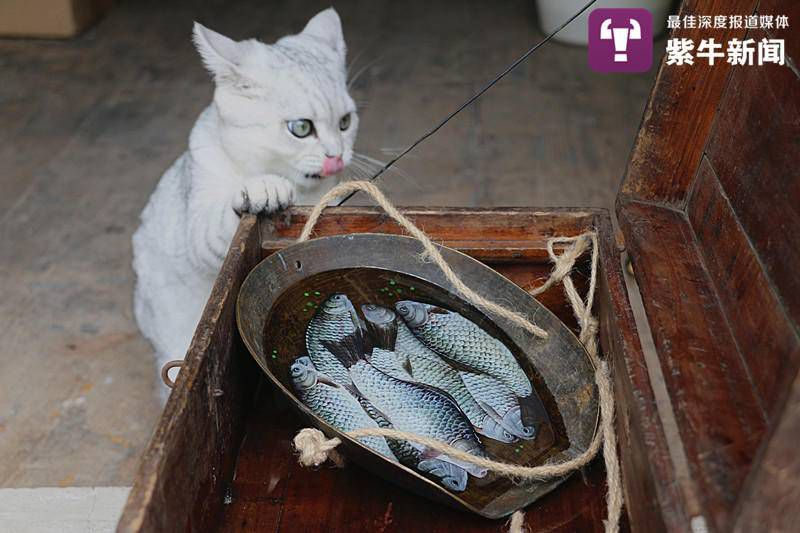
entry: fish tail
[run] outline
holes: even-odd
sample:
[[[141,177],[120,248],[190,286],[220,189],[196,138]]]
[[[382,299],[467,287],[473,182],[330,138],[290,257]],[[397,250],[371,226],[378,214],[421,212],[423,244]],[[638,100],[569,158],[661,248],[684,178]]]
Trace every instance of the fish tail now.
[[[361,329],[356,329],[354,333],[348,335],[339,340],[322,340],[321,343],[344,367],[349,368],[358,362],[366,359],[366,340]]]
[[[395,321],[379,324],[367,320],[366,325],[368,332],[369,332],[376,347],[386,350],[394,351],[395,349],[397,334],[397,325]]]
[[[524,425],[530,427],[538,427],[549,422],[549,417],[545,408],[542,402],[536,393],[532,392],[529,396],[518,397],[518,402],[521,409],[521,419]]]

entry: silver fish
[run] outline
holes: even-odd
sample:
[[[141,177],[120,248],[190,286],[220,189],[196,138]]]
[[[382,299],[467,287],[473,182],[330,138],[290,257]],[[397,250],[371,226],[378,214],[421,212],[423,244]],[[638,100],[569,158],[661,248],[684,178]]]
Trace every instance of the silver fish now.
[[[460,371],[460,377],[471,395],[497,425],[512,435],[527,440],[535,438],[536,429],[523,423],[520,400],[505,383],[489,375],[464,371]]]
[[[437,389],[426,385],[399,380],[377,369],[367,362],[364,346],[363,331],[357,330],[354,335],[349,336],[340,342],[324,342],[326,346],[348,370],[355,386],[389,419],[396,429],[430,437],[474,455],[485,457],[485,451],[469,421],[451,398]],[[484,477],[487,473],[486,469],[454,459],[417,443],[411,443],[422,452],[423,459],[418,466],[422,471],[433,471],[437,467],[429,461],[435,459],[460,467],[475,477]],[[442,480],[448,487],[451,482],[454,491],[461,486],[457,479]]]
[[[508,348],[500,341],[490,335],[478,326],[459,314],[433,305],[406,300],[395,303],[396,311],[417,337],[429,348],[446,358],[466,366],[478,372],[490,375],[504,382],[516,394],[523,397],[531,395],[533,391],[530,381]]]
[[[479,433],[496,440],[507,443],[516,441],[515,434],[507,429],[477,402],[466,386],[457,370],[418,340],[402,320],[397,320],[395,312],[387,308],[370,304],[360,306],[369,331],[388,330],[387,324],[392,324],[395,334],[395,351],[386,353],[382,350],[376,358],[376,348],[370,361],[374,366],[398,379],[407,379],[435,387],[449,394]]]
[[[306,332],[306,346],[308,354],[317,370],[327,376],[340,385],[347,386],[351,384],[350,378],[346,368],[324,347],[323,342],[340,340],[345,336],[354,332],[360,324],[355,308],[346,295],[342,294],[332,294],[321,305],[309,323]]]
[[[318,371],[309,357],[302,356],[295,359],[290,368],[290,375],[295,389],[301,401],[323,420],[341,431],[346,432],[358,429],[379,427],[375,420],[367,414],[358,400],[342,386],[334,382]],[[393,461],[398,460],[383,437],[364,437],[357,439],[370,448]]]

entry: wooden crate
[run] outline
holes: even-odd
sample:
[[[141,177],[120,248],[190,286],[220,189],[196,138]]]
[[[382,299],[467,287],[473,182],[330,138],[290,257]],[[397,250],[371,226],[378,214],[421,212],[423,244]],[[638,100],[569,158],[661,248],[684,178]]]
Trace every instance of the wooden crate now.
[[[728,63],[675,68],[662,63],[616,204],[621,233],[616,235],[604,210],[464,209],[408,209],[409,216],[436,240],[478,258],[527,289],[543,282],[550,268],[544,251],[547,237],[575,235],[594,227],[600,238],[600,286],[594,312],[599,316],[602,353],[612,363],[627,521],[633,531],[731,531],[792,530],[800,496],[800,456],[795,449],[800,436],[800,195],[800,81],[795,67],[800,64],[800,31],[790,30],[714,30],[715,40],[786,38],[787,65],[729,67]],[[197,331],[184,366],[143,462],[119,526],[120,531],[298,530],[321,531],[499,531],[505,525],[456,512],[405,493],[351,465],[344,469],[304,470],[296,465],[288,441],[300,424],[274,397],[237,337],[234,313],[236,294],[245,275],[262,257],[293,242],[308,213],[307,209],[293,208],[279,222],[244,217]],[[533,531],[600,531],[605,513],[602,463],[597,461],[530,508],[526,520]],[[320,235],[367,231],[398,232],[396,224],[370,207],[328,209],[317,230]],[[684,3],[681,14],[788,14],[791,25],[800,20],[800,3],[739,0],[734,2],[694,1]],[[631,259],[646,315],[637,329],[620,267],[623,250]],[[575,324],[559,286],[539,298],[572,328]],[[673,31],[672,37],[707,38],[703,29]],[[583,261],[577,278],[584,281],[588,266]]]
[[[298,466],[289,442],[302,423],[274,393],[240,342],[236,329],[234,308],[239,286],[250,269],[262,258],[294,241],[309,210],[294,207],[277,223],[246,216],[241,223],[194,338],[182,371],[143,462],[119,526],[120,531],[298,530],[323,531],[408,531],[412,530],[461,531],[497,530],[502,524],[450,509],[403,491],[351,464],[343,469],[324,468],[312,471]],[[615,355],[638,347],[610,218],[604,210],[557,210],[507,209],[503,210],[410,208],[406,214],[438,241],[482,260],[526,289],[542,284],[552,266],[547,261],[546,242],[549,237],[576,235],[595,227],[601,235],[600,280],[597,308],[601,321],[603,353]],[[604,473],[601,460],[540,501],[528,520],[538,527],[601,531],[604,514]],[[319,236],[352,232],[399,232],[397,225],[374,208],[338,208],[325,211],[317,230]],[[538,298],[572,328],[578,328],[559,285]],[[584,259],[575,278],[580,290],[586,290],[588,263]]]

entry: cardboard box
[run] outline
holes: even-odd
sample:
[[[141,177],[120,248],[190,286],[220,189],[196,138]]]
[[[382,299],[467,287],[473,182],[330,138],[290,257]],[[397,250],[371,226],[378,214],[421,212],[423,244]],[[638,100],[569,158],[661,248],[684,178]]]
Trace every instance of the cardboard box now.
[[[87,28],[105,13],[112,4],[112,0],[1,0],[0,5],[0,36],[27,37],[52,37],[56,38],[73,37]]]

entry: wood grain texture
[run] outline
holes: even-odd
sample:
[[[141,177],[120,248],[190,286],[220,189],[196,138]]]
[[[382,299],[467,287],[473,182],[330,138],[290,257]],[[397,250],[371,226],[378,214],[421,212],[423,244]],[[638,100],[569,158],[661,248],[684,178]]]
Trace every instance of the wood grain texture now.
[[[634,268],[684,447],[688,457],[692,480],[703,501],[707,520],[717,529],[724,530],[729,526],[732,509],[766,429],[758,399],[705,269],[690,226],[682,214],[672,210],[638,203],[624,204],[618,214],[620,224],[627,237],[628,250],[634,259]]]
[[[260,257],[258,227],[254,216],[246,216],[239,226],[187,354],[185,362],[150,443],[142,458],[139,470],[118,526],[118,532],[145,531],[149,532],[206,531],[216,526],[222,506],[224,489],[233,469],[244,426],[242,412],[251,400],[258,370],[244,351],[235,329],[235,299],[241,282]]]
[[[720,109],[714,131],[708,143],[707,155],[735,215],[756,251],[760,262],[796,327],[800,322],[800,275],[796,272],[800,260],[800,143],[800,76],[787,66],[767,65],[757,68],[735,68],[727,90],[719,105]],[[747,36],[759,40],[767,35],[755,30]],[[800,41],[797,30],[787,43]]]
[[[621,196],[680,208],[684,206],[693,177],[698,166],[715,116],[716,106],[727,83],[730,66],[724,62],[711,66],[699,59],[691,66],[666,65],[666,56],[657,76],[628,164],[620,192]],[[695,14],[752,14],[757,4],[755,0],[690,0],[682,3],[680,15]],[[684,29],[671,31],[670,38],[689,38],[698,44],[702,38],[712,37],[718,42],[726,42],[733,38],[743,38],[746,29]]]
[[[798,437],[800,433],[800,375],[795,375],[790,394],[781,418],[776,424],[759,458],[758,465],[750,477],[740,499],[738,514],[733,530],[739,533],[748,533],[754,531],[789,532],[797,530],[797,507],[800,499],[800,455],[797,451]]]
[[[505,520],[495,521],[452,509],[417,496],[369,473],[351,462],[341,470],[327,465],[317,469],[299,467],[291,447],[291,438],[304,424],[281,398],[276,398],[265,382],[255,406],[249,416],[247,434],[239,454],[239,462],[231,488],[232,502],[224,507],[220,531],[272,531],[389,532],[425,531],[438,532],[471,532],[506,531]],[[575,474],[555,491],[540,500],[527,510],[526,521],[532,532],[602,531],[605,508],[603,497],[605,488],[602,461],[594,461],[583,474]]]
[[[780,415],[786,395],[800,364],[800,338],[781,304],[779,295],[774,289],[746,235],[736,220],[736,216],[708,160],[704,158],[700,168],[689,207],[688,215],[710,277],[756,389],[769,421],[776,420]],[[781,242],[783,248],[793,237],[772,240]]]

